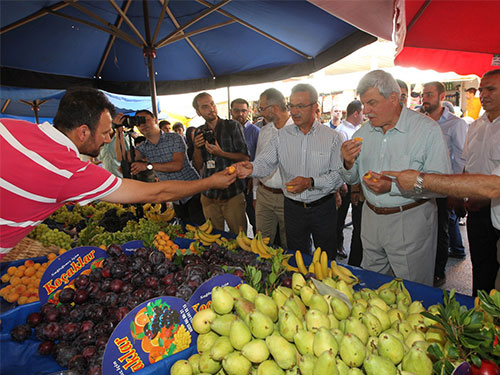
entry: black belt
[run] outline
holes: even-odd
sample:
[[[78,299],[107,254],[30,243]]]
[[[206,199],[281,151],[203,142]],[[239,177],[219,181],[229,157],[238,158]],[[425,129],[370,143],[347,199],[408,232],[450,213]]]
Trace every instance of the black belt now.
[[[294,200],[287,197],[286,198],[288,201],[298,206],[305,208],[310,208],[318,206],[328,201],[329,200],[334,198],[334,194],[331,194],[312,202],[308,203]]]

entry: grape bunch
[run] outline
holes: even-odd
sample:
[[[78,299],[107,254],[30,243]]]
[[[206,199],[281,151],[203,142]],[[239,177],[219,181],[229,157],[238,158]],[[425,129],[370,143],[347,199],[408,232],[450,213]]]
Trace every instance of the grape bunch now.
[[[152,310],[152,316],[150,316],[150,320],[144,329],[144,333],[149,339],[153,339],[160,332],[163,327],[168,328],[174,325],[179,323],[179,316],[178,312],[169,308],[169,306],[155,306]]]
[[[55,245],[61,248],[68,249],[72,248],[73,241],[70,235],[69,235],[64,232],[57,229],[50,229],[48,225],[42,223],[33,229],[28,236],[28,237],[40,242],[45,246]]]
[[[83,219],[82,215],[74,210],[73,211],[69,211],[66,206],[62,206],[50,216],[50,218],[59,223],[63,223],[67,226],[73,226],[75,225]]]

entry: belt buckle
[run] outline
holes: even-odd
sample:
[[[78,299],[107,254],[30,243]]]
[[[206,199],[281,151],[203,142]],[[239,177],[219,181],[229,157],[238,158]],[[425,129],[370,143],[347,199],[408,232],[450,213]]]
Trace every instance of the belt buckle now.
[[[303,201],[303,206],[305,209],[310,208],[308,205],[308,203],[304,202]]]

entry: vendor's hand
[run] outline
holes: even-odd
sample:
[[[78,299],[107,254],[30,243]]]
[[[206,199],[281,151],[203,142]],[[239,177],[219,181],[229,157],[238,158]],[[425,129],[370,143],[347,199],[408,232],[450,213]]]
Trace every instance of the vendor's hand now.
[[[338,209],[342,204],[342,198],[340,193],[339,192],[335,192],[336,208]]]
[[[358,191],[351,191],[351,203],[353,206],[357,206],[359,204],[360,198],[360,192]]]
[[[221,156],[223,152],[220,146],[216,140],[215,144],[210,144],[212,143],[205,142],[205,147],[208,153],[209,153],[216,156]]]
[[[387,193],[391,190],[392,180],[388,177],[378,173],[370,171],[362,177],[366,187],[368,188],[376,194],[382,194]]]
[[[232,165],[236,169],[236,173],[235,173],[239,179],[243,179],[248,177],[248,176],[252,174],[253,170],[253,166],[251,162],[249,161],[241,161],[243,162],[239,162]]]
[[[215,173],[206,179],[210,179],[211,188],[218,189],[225,189],[229,187],[236,179],[237,177],[236,173],[230,173],[228,169],[225,169],[225,170]]]
[[[343,143],[341,147],[341,150],[342,156],[344,160],[344,164],[346,169],[351,169],[354,164],[355,161],[361,150],[361,142],[357,141],[359,140],[349,140]]]
[[[397,178],[396,179],[398,184],[402,189],[407,191],[412,190],[416,182],[416,180],[420,172],[415,170],[405,170],[400,172],[392,171],[382,171],[381,174]]]
[[[342,197],[346,196],[347,192],[348,194],[348,189],[347,184],[344,183],[339,189],[339,192],[341,196]]]
[[[293,194],[299,194],[306,190],[310,188],[312,184],[311,178],[307,177],[303,177],[299,176],[286,183],[285,184],[287,191]]]
[[[132,163],[130,169],[131,174],[136,175],[141,172],[147,170],[147,164],[146,162],[138,161]]]
[[[204,146],[205,146],[205,140],[203,135],[200,131],[195,137],[194,140],[194,144],[196,148],[200,148]]]

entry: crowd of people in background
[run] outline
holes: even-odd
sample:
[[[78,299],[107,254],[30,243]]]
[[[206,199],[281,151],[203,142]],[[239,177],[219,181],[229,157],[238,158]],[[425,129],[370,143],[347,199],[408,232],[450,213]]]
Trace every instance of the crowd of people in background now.
[[[198,186],[173,196],[176,216],[185,223],[200,224],[209,218],[216,230],[247,231],[248,222],[254,234],[259,231],[275,245],[311,253],[315,247],[321,247],[331,259],[348,257],[348,264],[437,287],[445,283],[448,257],[462,258],[466,257],[458,220],[467,214],[467,231],[473,270],[473,292],[494,288],[500,260],[500,204],[478,188],[464,199],[463,190],[438,190],[427,179],[456,175],[460,184],[460,174],[500,175],[500,69],[487,72],[481,79],[478,99],[475,88],[468,88],[465,115],[475,119],[472,124],[455,115],[445,100],[445,86],[440,82],[429,82],[423,85],[420,105],[414,109],[408,108],[409,90],[406,83],[381,70],[372,71],[363,77],[357,87],[358,98],[343,108],[336,104],[332,106],[329,120],[324,123],[316,89],[308,84],[298,84],[292,90],[287,101],[284,93],[272,88],[262,91],[258,101],[258,118],[252,119],[252,108],[244,98],[234,99],[230,105],[231,119],[221,119],[211,94],[204,92],[193,97],[192,107],[206,122],[198,128],[162,120],[146,109],[135,113],[145,119],[136,127],[143,136],[133,138],[123,131],[124,115],[113,116],[114,131],[109,131],[109,138],[99,144],[104,146],[91,154],[102,162],[102,167],[118,178],[116,186],[123,176],[151,182],[201,181],[208,178],[210,186],[202,190]],[[351,245],[344,249],[344,227],[353,224]],[[228,177],[228,169],[235,166],[237,179]],[[352,223],[345,222],[350,208]],[[98,197],[104,200],[111,190]],[[216,183],[210,177],[219,176]],[[479,117],[481,106],[485,113]],[[124,202],[134,200],[127,196]]]

